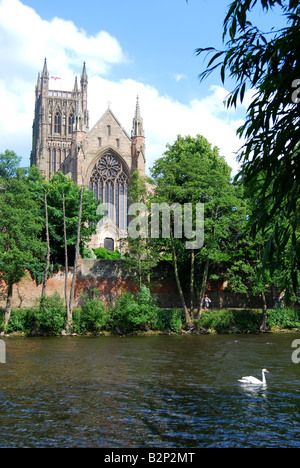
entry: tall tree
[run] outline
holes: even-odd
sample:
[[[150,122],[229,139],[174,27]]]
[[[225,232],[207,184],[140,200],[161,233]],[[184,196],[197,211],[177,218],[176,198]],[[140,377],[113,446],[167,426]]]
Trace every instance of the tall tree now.
[[[95,231],[97,223],[101,218],[97,213],[98,203],[94,198],[94,194],[84,186],[79,187],[71,180],[59,172],[51,178],[47,185],[49,220],[50,242],[52,246],[52,255],[60,264],[65,265],[66,283],[65,289],[67,318],[67,331],[71,331],[72,317],[72,312],[74,307],[75,295],[75,288],[80,250],[89,239]],[[74,266],[71,288],[69,298],[67,294],[67,278],[69,267],[69,262],[70,256]]]
[[[246,229],[247,225],[247,221],[251,216],[251,212],[255,207],[257,200],[244,199],[245,210],[244,215],[237,226],[237,232],[232,244],[232,251],[228,258],[226,272],[226,279],[228,282],[228,288],[235,293],[239,293],[261,297],[263,311],[261,328],[262,332],[266,330],[267,313],[267,304],[266,297],[267,293],[271,292],[275,294],[275,290],[279,290],[281,294],[287,291],[286,300],[291,298],[290,290],[292,290],[291,266],[292,260],[292,244],[287,234],[285,242],[285,249],[283,253],[277,250],[272,251],[273,262],[267,262],[263,257],[269,242],[268,234],[259,232],[254,236]],[[279,220],[274,217],[272,224],[279,224],[284,229],[289,225],[289,221],[280,216]],[[293,300],[297,302],[297,296],[292,296]],[[280,264],[280,268],[276,268],[276,263]],[[273,307],[275,300],[275,295],[273,298]],[[262,267],[264,261],[264,269]]]
[[[45,181],[36,168],[31,168],[29,174],[30,190],[34,194],[37,204],[40,208],[41,217],[45,218],[45,194],[44,189],[46,189],[49,232],[51,255],[51,261],[61,266],[65,264],[65,256],[63,202],[63,192],[65,196],[65,212],[70,264],[74,262],[77,239],[78,216],[81,196],[81,188],[72,180],[60,173],[55,174],[50,181]],[[94,194],[85,187],[83,191],[80,246],[89,241],[91,236],[95,231],[97,223],[101,217],[97,213],[98,203],[94,198]],[[46,230],[44,237],[46,241]]]
[[[67,317],[67,331],[68,333],[72,325],[72,311],[70,314],[70,310],[68,294],[68,275],[69,271],[68,258],[68,244],[67,237],[66,220],[65,195],[64,190],[62,194],[63,196],[63,219],[64,237],[65,259],[65,301]]]
[[[0,180],[0,278],[7,284],[7,300],[5,312],[5,317],[4,328],[7,328],[11,313],[13,292],[13,286],[17,283],[26,275],[26,271],[34,269],[36,263],[45,259],[45,245],[42,239],[43,220],[40,216],[39,208],[34,199],[30,191],[24,171],[18,170],[16,176]]]
[[[80,254],[81,233],[82,225],[83,200],[84,190],[83,184],[80,190],[80,196],[78,216],[77,227],[77,237],[75,251],[74,268],[72,281],[70,295],[68,325],[68,330],[69,332],[72,320],[72,314],[74,306],[75,298],[75,288],[77,276],[78,263]]]
[[[197,279],[198,291],[198,316],[201,315],[204,297],[208,279],[210,267],[213,263],[221,260],[226,250],[232,227],[239,212],[240,201],[237,189],[231,182],[231,170],[224,158],[220,156],[217,148],[212,148],[211,144],[203,137],[199,135],[195,138],[179,136],[172,146],[168,145],[168,149],[163,158],[158,159],[155,163],[152,170],[152,176],[156,184],[156,194],[160,202],[165,201],[169,204],[178,203],[182,206],[187,203],[193,203],[193,228],[195,228],[197,204],[203,204],[205,217],[204,244],[200,249],[196,244],[193,253],[186,249],[187,235],[181,239],[175,239],[171,235],[171,245],[173,256],[175,274],[187,322],[191,321],[193,317],[189,315],[183,293],[179,272],[181,266],[190,263],[190,290],[193,291],[195,282],[194,275],[200,269],[201,282]]]
[[[45,221],[46,241],[47,246],[46,265],[44,275],[43,285],[42,290],[42,299],[45,297],[46,293],[47,282],[50,266],[50,257],[51,253],[50,244],[49,227],[48,212],[48,208],[47,193],[46,188],[42,186],[44,193],[45,216]]]
[[[48,247],[48,255],[50,252],[52,261],[61,266],[65,266],[66,281],[65,286],[65,297],[67,317],[67,330],[71,330],[72,318],[72,311],[74,304],[75,285],[79,254],[81,249],[95,231],[97,223],[101,218],[97,213],[98,203],[94,198],[94,194],[84,186],[80,187],[72,180],[60,173],[55,174],[50,181],[45,181],[36,168],[31,168],[29,177],[31,184],[31,190],[40,206],[41,214],[45,220],[45,237]],[[74,264],[74,271],[70,294],[68,297],[68,280],[69,262]],[[45,295],[47,277],[48,279],[48,259],[44,268],[44,275],[43,290]]]
[[[0,177],[5,180],[15,176],[20,163],[21,159],[14,151],[6,150],[5,152],[0,154]]]
[[[151,273],[159,261],[158,254],[151,246],[151,243],[146,235],[142,235],[137,237],[128,237],[129,256],[126,259],[126,266],[129,271],[136,273],[136,277],[138,284],[141,290],[142,285],[149,285],[151,277]],[[128,197],[129,203],[143,206],[149,208],[149,192],[147,187],[148,179],[141,176],[138,170],[135,170],[132,174]],[[145,223],[148,231],[150,228],[150,221],[148,218]],[[139,210],[136,214],[140,214]],[[144,232],[140,234],[145,234]]]
[[[299,45],[300,40],[300,6],[298,0],[235,0],[230,5],[224,21],[223,32],[224,49],[216,51],[213,47],[196,49],[198,54],[208,53],[213,54],[206,69],[200,74],[202,80],[216,69],[220,69],[223,84],[228,76],[236,82],[236,87],[228,97],[227,107],[235,107],[239,99],[243,103],[247,89],[253,90],[254,96],[248,108],[245,122],[238,131],[239,136],[246,139],[239,156],[242,167],[239,177],[242,177],[247,191],[246,195],[250,198],[256,197],[258,201],[250,219],[250,224],[253,234],[259,231],[264,232],[267,225],[269,238],[263,258],[263,266],[272,261],[272,253],[275,249],[282,254],[285,250],[287,235],[293,245],[291,269],[294,289],[298,288],[297,271],[300,265],[299,203],[300,187],[299,183],[300,165],[299,151],[300,129],[299,109],[300,75]],[[261,7],[266,14],[275,6],[281,11],[284,25],[281,29],[263,32],[250,20],[254,7]],[[283,226],[279,220],[282,213],[289,221],[288,226]],[[272,224],[275,215],[277,221]],[[259,176],[264,173],[264,180]],[[272,183],[272,191],[268,190]]]

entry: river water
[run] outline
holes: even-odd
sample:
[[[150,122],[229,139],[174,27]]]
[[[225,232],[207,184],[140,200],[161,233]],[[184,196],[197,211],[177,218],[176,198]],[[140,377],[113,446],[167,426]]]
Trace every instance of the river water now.
[[[300,447],[300,364],[292,363],[293,341],[300,338],[299,334],[247,335],[125,337],[6,338],[6,364],[0,364],[0,447],[28,448],[58,447],[151,448],[257,447]],[[236,381],[244,375],[253,375],[260,378],[263,366],[269,370],[267,388],[245,387]]]

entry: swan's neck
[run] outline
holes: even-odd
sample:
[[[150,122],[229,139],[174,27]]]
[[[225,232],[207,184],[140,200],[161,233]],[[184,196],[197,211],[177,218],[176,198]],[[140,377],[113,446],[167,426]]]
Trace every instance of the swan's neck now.
[[[262,381],[264,385],[266,382],[265,372],[263,370],[262,373]]]

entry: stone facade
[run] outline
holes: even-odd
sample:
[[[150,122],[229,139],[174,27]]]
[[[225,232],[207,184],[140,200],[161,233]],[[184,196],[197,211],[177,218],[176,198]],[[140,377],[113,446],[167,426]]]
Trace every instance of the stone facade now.
[[[50,79],[46,59],[43,70],[39,75],[36,88],[35,115],[33,125],[33,141],[31,157],[31,166],[35,165],[48,180],[59,170],[71,178],[79,185],[87,185],[94,193],[96,198],[107,204],[106,216],[100,223],[90,245],[92,248],[105,247],[111,250],[119,248],[120,240],[127,231],[128,191],[132,173],[135,169],[139,170],[141,176],[145,176],[145,136],[138,97],[137,99],[131,135],[127,133],[109,107],[90,131],[89,126],[88,100],[88,80],[85,63],[79,85],[76,77],[73,91],[57,91],[48,89]]]

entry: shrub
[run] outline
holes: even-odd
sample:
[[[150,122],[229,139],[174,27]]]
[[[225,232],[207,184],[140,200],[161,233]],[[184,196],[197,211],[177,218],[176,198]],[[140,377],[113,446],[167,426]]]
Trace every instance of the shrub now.
[[[84,246],[81,251],[82,258],[85,259],[91,259],[95,258],[95,255],[92,249],[89,248]]]
[[[208,330],[211,329],[212,329],[213,315],[212,311],[210,310],[208,311],[204,311],[203,310],[202,315],[200,320],[196,319],[194,321],[195,325],[200,328],[201,327],[202,327]]]
[[[196,325],[203,328],[215,330],[218,333],[227,333],[234,329],[236,329],[243,333],[259,331],[262,320],[262,310],[221,310],[215,311],[212,310],[203,312],[201,320],[195,320]],[[281,309],[269,309],[267,312],[267,326],[271,328],[288,328],[286,329],[296,328],[300,329],[300,309],[285,308]]]
[[[90,299],[79,309],[73,312],[73,319],[74,331],[80,333],[93,332],[91,333],[97,332],[96,333],[104,329],[108,326],[110,317],[109,310],[100,300],[94,299]]]
[[[262,310],[240,310],[238,311],[236,310],[232,312],[234,320],[234,326],[241,332],[254,332],[258,331],[261,325],[262,321]]]
[[[182,311],[178,309],[167,310],[165,309],[159,309],[157,315],[156,328],[159,330],[165,331],[170,330],[176,332],[177,332],[181,329],[182,325]]]
[[[227,333],[234,324],[232,311],[228,310],[222,310],[218,313],[213,315],[212,327],[216,330],[217,333]]]
[[[24,333],[25,331],[25,325],[24,327],[25,321],[25,316],[26,312],[25,311],[21,309],[16,309],[18,310],[12,310],[11,313],[10,318],[7,329],[6,330],[7,333],[18,332]]]
[[[121,255],[119,251],[118,250],[114,251],[109,251],[103,248],[96,248],[98,249],[93,249],[94,251],[94,253],[97,259],[120,259],[121,257]]]
[[[118,327],[123,333],[129,333],[141,329],[146,330],[156,324],[157,320],[157,316],[159,309],[154,298],[147,287],[143,286],[140,291],[136,296],[128,292],[124,293],[117,301],[114,310],[112,327]]]
[[[237,330],[241,332],[253,332],[258,331],[261,324],[262,316],[262,311],[238,310],[240,311],[232,310],[211,310],[207,311],[204,311],[200,320],[196,320],[196,325],[204,328],[214,330],[218,333],[228,333],[233,330]]]
[[[300,328],[300,309],[284,308],[280,309],[269,309],[267,313],[267,325],[271,328],[277,327],[289,329],[292,328]]]
[[[38,328],[39,332],[42,333],[52,335],[57,335],[61,333],[64,327],[66,319],[66,310],[64,304],[64,302],[56,291],[53,296],[45,297],[40,300],[39,308],[36,315]]]
[[[22,333],[30,333],[34,326],[36,318],[37,313],[37,309],[14,309],[11,313],[10,319],[8,324],[7,333],[19,332]]]
[[[137,329],[141,324],[145,321],[143,317],[140,317],[139,311],[139,307],[134,297],[131,293],[127,292],[122,295],[116,302],[113,315],[113,328],[119,328],[122,332],[127,333]]]

